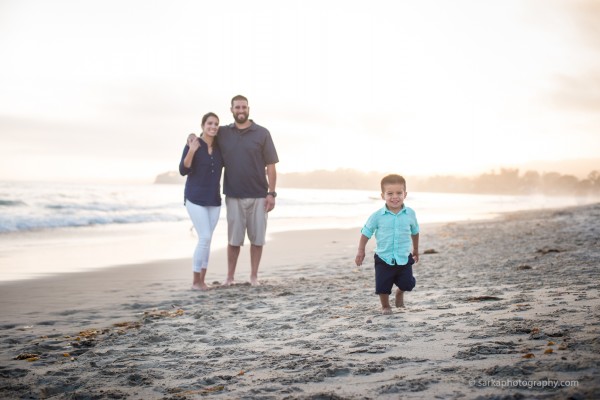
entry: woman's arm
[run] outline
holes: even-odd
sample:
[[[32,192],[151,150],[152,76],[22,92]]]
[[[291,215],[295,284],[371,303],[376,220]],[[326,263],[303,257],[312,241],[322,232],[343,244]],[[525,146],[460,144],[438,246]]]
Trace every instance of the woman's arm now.
[[[183,161],[183,165],[187,168],[191,168],[194,156],[196,152],[200,147],[200,139],[196,137],[195,138],[195,134],[194,137],[189,137],[188,140],[188,144],[189,150],[185,157]]]
[[[193,136],[188,137],[187,144],[185,147],[179,167],[179,172],[183,177],[189,173],[193,163],[193,159],[196,152],[199,147],[200,149],[200,140],[196,136],[192,134]]]

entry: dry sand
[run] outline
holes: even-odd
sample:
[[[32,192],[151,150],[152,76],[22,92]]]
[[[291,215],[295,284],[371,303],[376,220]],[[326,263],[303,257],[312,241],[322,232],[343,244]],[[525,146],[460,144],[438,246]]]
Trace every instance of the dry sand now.
[[[395,309],[392,316],[381,316],[374,290],[371,261],[360,268],[353,266],[359,229],[283,233],[275,236],[265,249],[260,288],[242,284],[199,292],[189,291],[191,276],[189,260],[144,264],[0,285],[0,398],[107,399],[196,399],[200,398],[241,399],[393,399],[401,398],[482,399],[597,399],[600,392],[600,312],[598,268],[600,264],[600,204],[575,208],[509,214],[492,221],[456,223],[422,227],[420,251],[430,250],[415,268],[417,287],[405,297],[407,309]],[[208,276],[209,282],[225,278],[225,254],[215,251]],[[242,254],[237,280],[248,279],[246,247]],[[563,387],[548,387],[556,381]]]

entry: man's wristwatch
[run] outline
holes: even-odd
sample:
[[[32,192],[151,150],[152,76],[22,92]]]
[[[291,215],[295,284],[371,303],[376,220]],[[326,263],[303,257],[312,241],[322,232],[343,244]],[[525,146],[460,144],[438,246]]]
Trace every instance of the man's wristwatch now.
[[[269,192],[268,191],[267,196],[270,195],[275,198],[276,196],[277,198],[277,194],[274,190],[273,192]]]

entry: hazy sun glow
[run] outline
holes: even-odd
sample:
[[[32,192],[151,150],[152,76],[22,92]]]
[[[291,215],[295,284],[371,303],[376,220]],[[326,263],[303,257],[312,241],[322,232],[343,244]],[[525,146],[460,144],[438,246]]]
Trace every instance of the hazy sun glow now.
[[[229,100],[238,92],[250,98],[251,118],[270,129],[280,153],[279,172],[343,168],[400,172],[409,175],[444,174],[474,174],[494,168],[524,165],[529,162],[599,158],[600,144],[600,45],[595,27],[600,23],[600,3],[592,1],[479,1],[415,1],[278,2],[273,0],[204,2],[192,1],[63,1],[5,0],[0,3],[0,131],[0,179],[132,179],[151,180],[157,173],[176,169],[187,133],[198,132],[201,115],[211,110],[220,115],[222,123],[230,123]]]

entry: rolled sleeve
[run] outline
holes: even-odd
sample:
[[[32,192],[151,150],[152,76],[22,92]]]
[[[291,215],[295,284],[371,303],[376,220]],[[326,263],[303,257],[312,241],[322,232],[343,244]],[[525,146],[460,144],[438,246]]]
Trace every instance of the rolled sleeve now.
[[[361,230],[361,234],[370,239],[373,235],[373,231],[370,230],[370,229],[365,226]]]
[[[420,231],[420,229],[418,223],[413,224],[415,225],[411,225],[411,235],[415,235],[419,233]]]
[[[189,150],[189,147],[186,145],[183,151],[183,153],[180,161],[179,168],[180,175],[184,176],[188,174],[191,170],[191,168],[189,168],[185,167],[184,162],[184,160]]]
[[[419,233],[420,232],[420,228],[417,220],[415,212],[411,210],[412,212],[411,211],[412,223],[411,221],[410,227],[411,235],[415,235]]]
[[[371,215],[367,220],[365,224],[361,230],[361,234],[365,236],[370,239],[375,233],[377,231],[378,221],[378,216],[379,212],[376,212]]]

